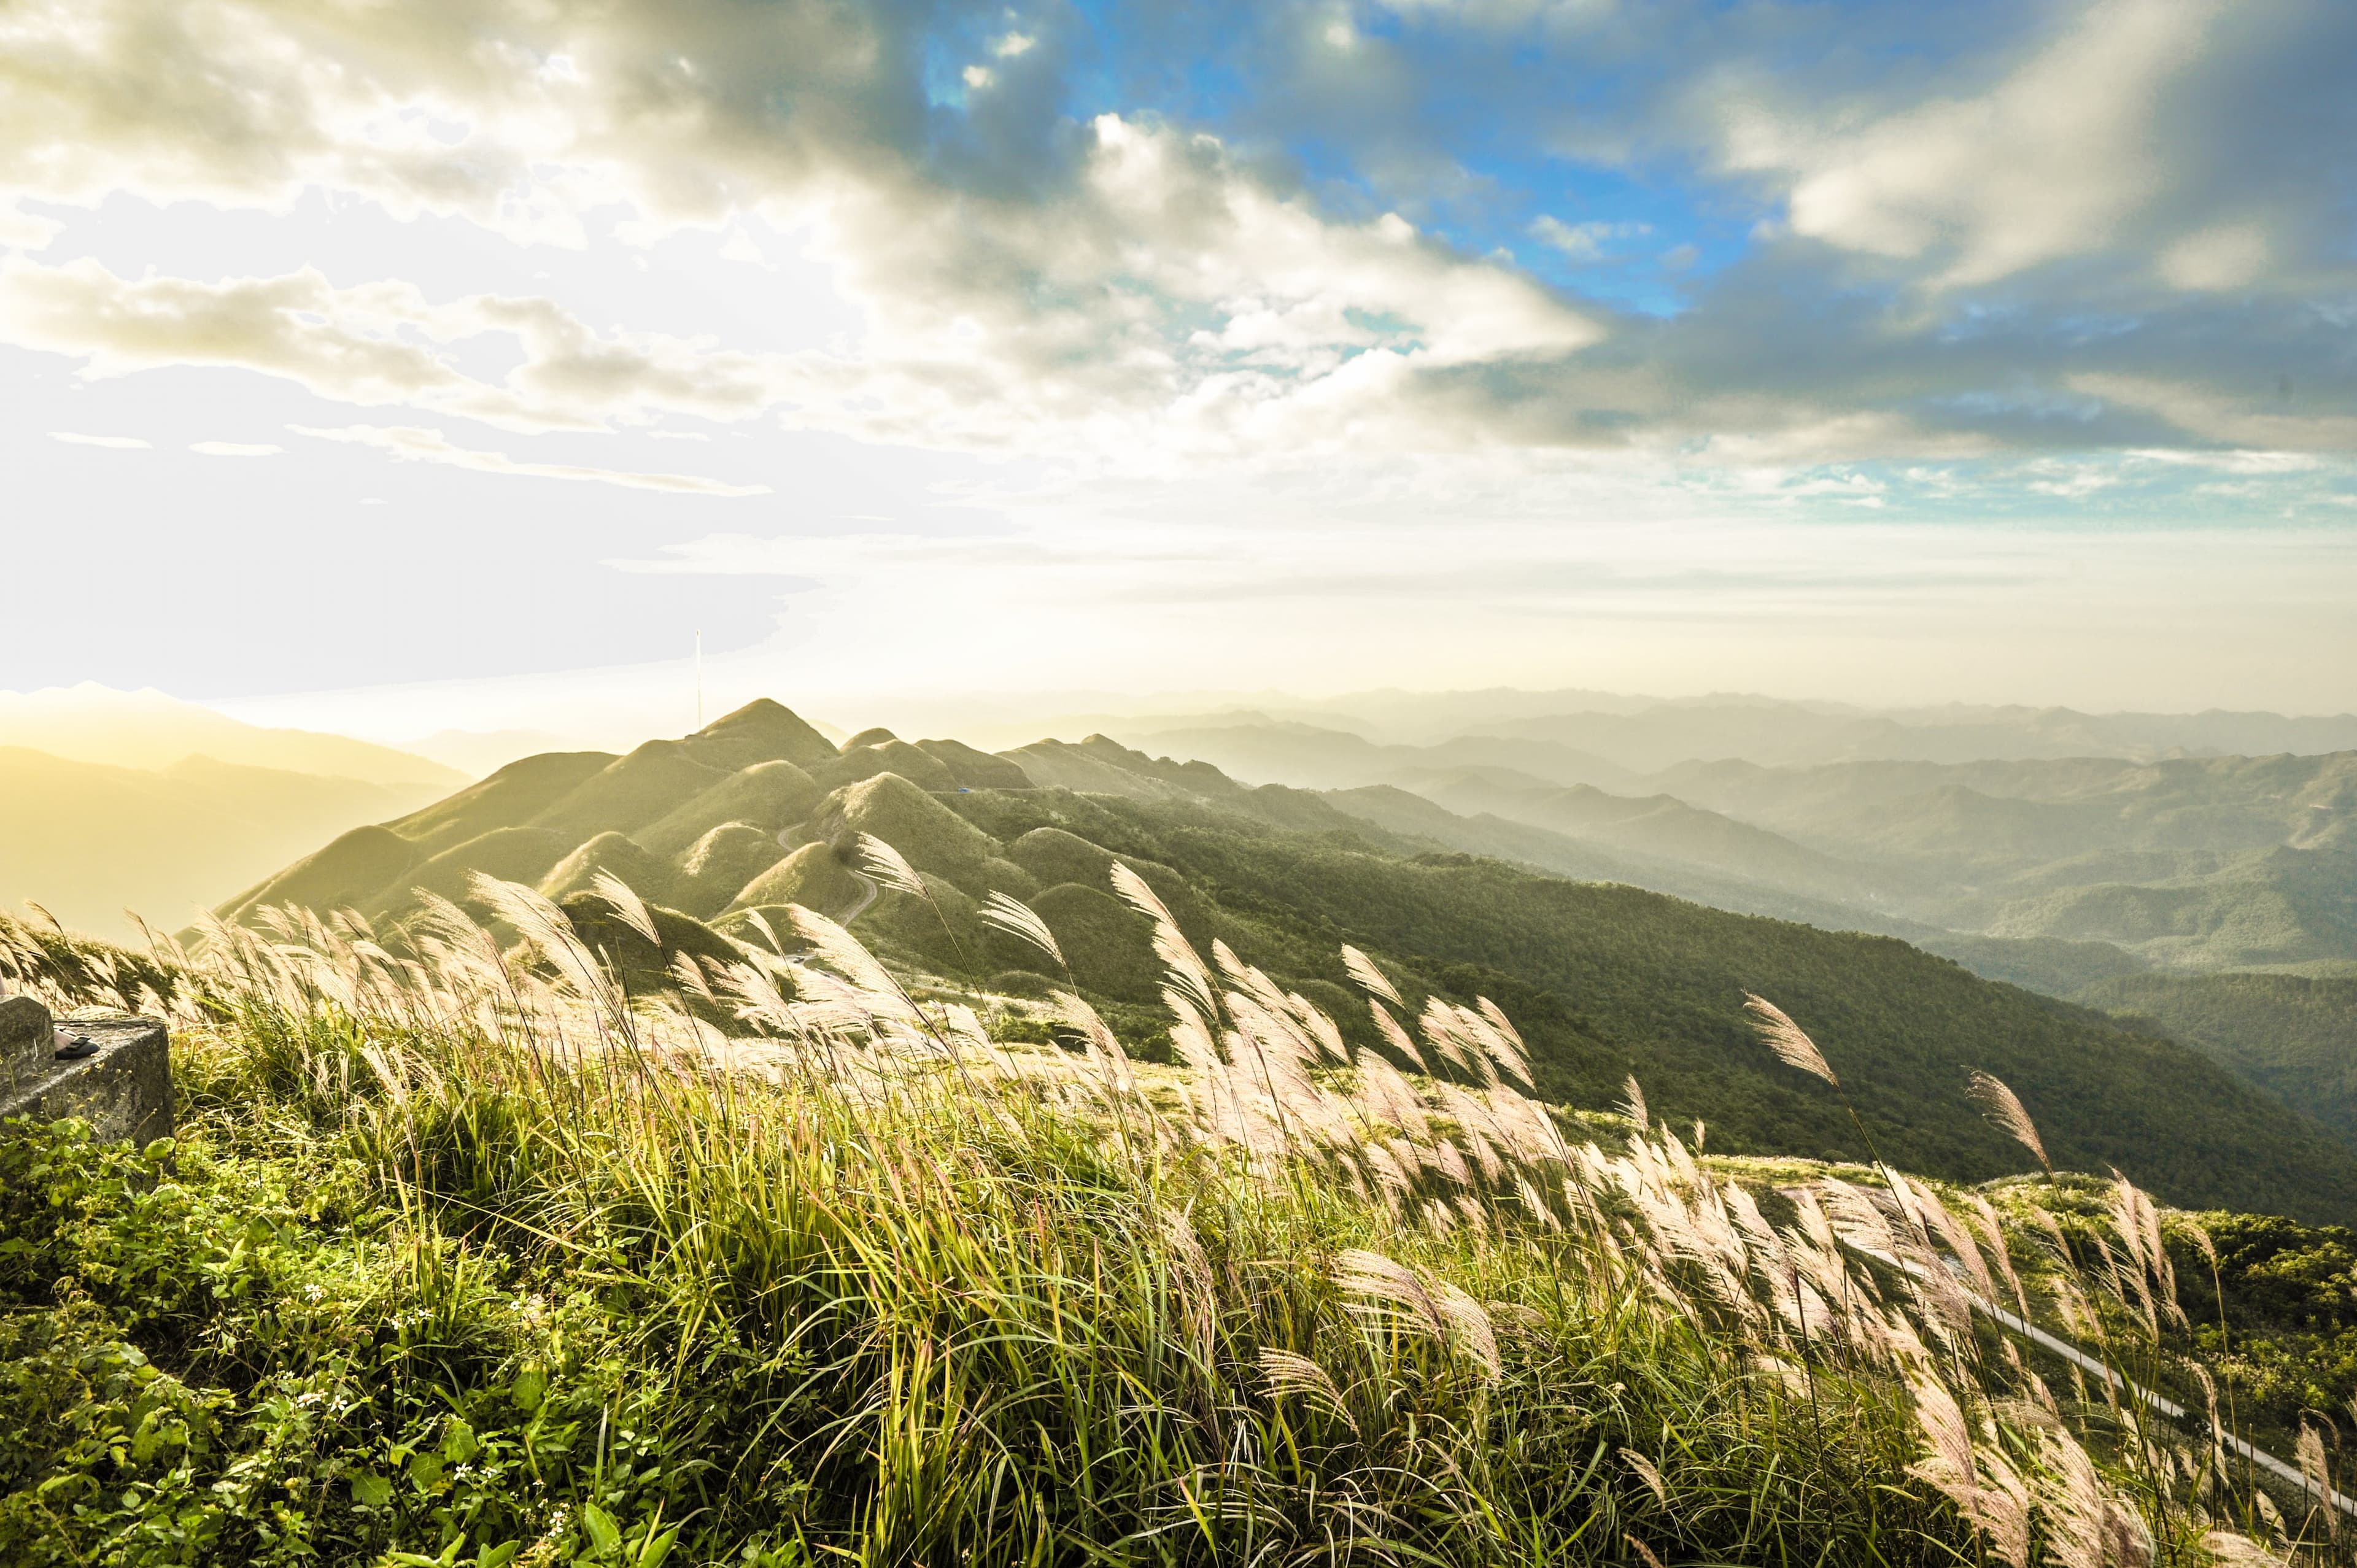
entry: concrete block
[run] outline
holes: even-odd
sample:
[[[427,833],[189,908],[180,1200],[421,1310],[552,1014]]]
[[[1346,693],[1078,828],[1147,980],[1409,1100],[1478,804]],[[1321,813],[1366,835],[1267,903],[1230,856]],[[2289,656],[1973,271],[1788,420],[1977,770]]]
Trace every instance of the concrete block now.
[[[0,1121],[23,1116],[47,1122],[75,1116],[90,1123],[97,1139],[145,1144],[174,1131],[174,1108],[167,1027],[158,1021],[127,1015],[54,1021],[45,1006],[30,997],[0,999]]]

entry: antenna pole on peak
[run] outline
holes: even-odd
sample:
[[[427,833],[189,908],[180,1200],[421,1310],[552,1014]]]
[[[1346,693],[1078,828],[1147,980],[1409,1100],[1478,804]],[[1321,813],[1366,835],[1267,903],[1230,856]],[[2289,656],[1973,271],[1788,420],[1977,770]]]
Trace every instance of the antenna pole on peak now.
[[[699,628],[694,634],[695,727],[699,733],[704,726],[703,713],[701,633]]]

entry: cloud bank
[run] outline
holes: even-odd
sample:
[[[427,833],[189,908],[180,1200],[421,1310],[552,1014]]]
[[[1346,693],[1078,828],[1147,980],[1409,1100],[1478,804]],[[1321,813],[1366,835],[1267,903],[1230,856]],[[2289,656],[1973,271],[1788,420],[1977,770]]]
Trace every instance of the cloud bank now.
[[[1992,27],[1909,71],[1842,48],[1813,12],[1788,7],[1393,6],[1391,37],[1292,5],[1231,16],[1257,64],[1221,124],[1188,124],[1185,89],[1092,109],[1140,70],[1081,12],[685,1],[542,8],[450,0],[394,7],[293,7],[261,0],[78,0],[13,10],[0,58],[0,183],[17,201],[0,240],[36,252],[56,220],[22,209],[119,195],[282,210],[316,189],[562,246],[631,242],[752,213],[807,239],[866,321],[857,340],[769,356],[585,321],[549,297],[432,297],[393,277],[336,287],[325,276],[119,278],[91,261],[14,260],[0,275],[0,337],[78,359],[94,377],[176,363],[246,367],[355,407],[401,406],[525,432],[614,428],[670,413],[726,421],[781,413],[791,426],[954,449],[1044,452],[1131,466],[1347,450],[1566,448],[1806,463],[2169,446],[2345,450],[2352,413],[2352,113],[2327,62],[2357,60],[2357,16],[2330,4],[2105,0],[2051,12],[1991,8]],[[1630,312],[1453,231],[1450,203],[1601,170],[1664,179],[1672,167],[1708,199],[1754,203],[1761,218],[1738,256],[1699,276],[1671,312]],[[1465,146],[1481,117],[1443,112],[1471,74],[1497,68],[1497,116],[1580,90],[1583,55],[1618,65],[1609,111],[1534,113],[1556,162],[1537,171],[1485,168]],[[1539,212],[1508,231],[1575,269],[1672,236],[1643,219]],[[1336,125],[1344,176],[1312,178],[1286,140],[1289,114],[1312,108]],[[465,372],[454,346],[496,333],[521,340],[522,364],[495,381]]]

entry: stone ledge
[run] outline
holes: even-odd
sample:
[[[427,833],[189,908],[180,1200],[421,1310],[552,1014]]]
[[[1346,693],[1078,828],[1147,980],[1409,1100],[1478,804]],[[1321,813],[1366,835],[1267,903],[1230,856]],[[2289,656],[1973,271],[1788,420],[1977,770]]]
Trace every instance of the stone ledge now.
[[[45,1123],[73,1116],[88,1122],[99,1141],[130,1141],[141,1145],[173,1133],[175,1122],[167,1029],[156,1020],[130,1016],[76,1018],[55,1024],[45,1007],[28,997],[0,1000],[0,1120],[28,1116]],[[59,1059],[56,1054],[60,1033],[95,1045],[96,1052],[75,1059]]]

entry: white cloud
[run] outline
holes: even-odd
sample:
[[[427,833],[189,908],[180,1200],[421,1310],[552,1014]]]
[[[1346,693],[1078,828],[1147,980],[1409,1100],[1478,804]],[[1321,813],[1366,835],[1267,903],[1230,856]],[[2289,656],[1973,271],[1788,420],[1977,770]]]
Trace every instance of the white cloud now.
[[[2100,0],[2083,8],[2075,21],[1984,91],[1876,113],[1853,103],[1792,105],[1763,88],[1727,94],[1721,113],[1724,159],[1732,169],[1773,172],[1788,179],[1788,220],[1792,232],[1885,258],[1932,261],[1940,286],[1983,285],[2046,263],[2108,250],[2143,237],[2152,221],[2169,221],[2169,200],[2183,168],[2173,156],[2182,136],[2200,134],[2173,105],[2178,86],[2212,53],[2218,29],[2232,10],[2225,0]],[[2212,287],[2222,268],[2246,276],[2251,255],[2265,256],[2265,240],[2246,219],[2226,242],[2180,241],[2196,248],[2159,269],[2180,286]]]
[[[1043,84],[1064,54],[1049,21],[998,11],[973,51],[992,89],[942,141],[950,108],[926,102],[917,39],[887,10],[709,0],[626,0],[589,9],[459,0],[290,9],[267,0],[28,0],[10,14],[0,65],[0,198],[91,203],[112,191],[280,210],[314,190],[402,214],[457,214],[520,240],[653,247],[686,227],[724,237],[722,257],[768,266],[743,221],[757,217],[829,272],[856,329],[761,352],[643,330],[584,306],[381,281],[338,287],[318,272],[224,277],[118,276],[95,261],[0,263],[0,339],[79,358],[90,378],[181,364],[231,367],[285,379],[333,402],[533,432],[629,429],[673,413],[996,456],[1040,455],[1085,468],[1179,475],[1211,458],[1276,467],[1307,454],[1618,446],[1737,466],[1889,455],[1953,456],[2051,436],[1948,413],[1998,381],[2045,382],[2139,362],[2102,344],[1952,347],[1934,315],[1790,309],[1838,295],[1821,266],[1742,295],[1743,263],[1693,285],[1694,310],[1673,324],[1616,323],[1498,260],[1467,257],[1395,213],[1338,213],[1285,173],[1183,125],[1122,113],[1071,125]],[[1721,164],[1781,188],[1790,211],[1760,248],[1781,266],[1796,233],[1947,285],[1988,281],[2106,248],[2168,286],[2208,295],[2274,277],[2290,253],[2274,207],[2181,199],[2195,126],[2169,104],[2250,29],[2219,25],[2223,0],[2099,0],[2036,40],[1930,65],[1902,103],[1826,91],[1802,101],[1724,72],[1691,91],[1712,103]],[[1423,9],[1432,26],[1603,25],[1612,7],[1484,0]],[[1606,260],[1645,225],[1541,218],[1530,231],[1578,262]],[[1361,53],[1414,70],[1413,54],[1371,34]]]
[[[2241,287],[2257,281],[2267,270],[2273,251],[2267,235],[2257,224],[2221,224],[2198,231],[2171,244],[2161,255],[2157,265],[2162,277],[2177,287],[2188,290],[2216,290]]]
[[[2196,441],[2256,449],[2247,454],[2273,472],[2297,471],[2310,462],[2305,453],[2357,451],[2357,414],[2333,413],[2311,414],[2292,413],[2248,397],[2236,398],[2196,383],[2146,376],[2083,372],[2067,379],[2074,391],[2158,415]]]
[[[60,220],[21,211],[14,200],[0,199],[0,250],[38,251],[47,247],[65,227]]]
[[[297,434],[330,441],[367,446],[403,460],[447,465],[485,473],[610,484],[630,489],[726,497],[745,497],[771,493],[765,485],[734,485],[703,477],[666,473],[630,472],[585,466],[520,462],[502,453],[464,449],[448,441],[440,431],[408,427],[350,426],[335,430],[298,426],[289,426]]]
[[[1531,223],[1530,231],[1536,238],[1566,253],[1576,261],[1593,262],[1606,258],[1606,242],[1651,234],[1652,225],[1640,222],[1588,221],[1568,225],[1550,215],[1542,215]]]
[[[392,280],[339,290],[313,269],[269,278],[227,278],[211,284],[162,275],[125,280],[88,258],[54,268],[14,258],[0,263],[0,340],[82,359],[87,378],[106,378],[171,366],[207,365],[249,370],[291,381],[324,398],[364,407],[397,404],[466,416],[522,432],[597,429],[669,411],[722,419],[749,417],[779,398],[777,361],[656,335],[601,336],[549,300],[476,295],[437,306],[413,285]],[[491,334],[511,334],[523,345],[524,362],[500,382],[486,382],[458,369],[450,348]]]
[[[244,444],[216,441],[205,441],[192,444],[189,449],[202,455],[232,457],[264,457],[281,454],[285,449],[279,446],[265,444]]]
[[[51,438],[63,443],[114,449],[148,449],[151,443],[140,438],[114,435],[100,435],[69,432],[50,432]]]
[[[312,268],[268,278],[121,278],[90,258],[51,267],[20,258],[0,263],[0,340],[81,358],[91,378],[182,364],[236,367],[284,378],[334,402],[460,415],[521,432],[606,429],[673,413],[731,421],[782,407],[793,425],[953,449],[1049,451],[1121,464],[1177,463],[1190,454],[1336,446],[1371,437],[1444,447],[1489,440],[1476,412],[1418,404],[1423,379],[1479,365],[1544,361],[1598,339],[1598,326],[1510,268],[1454,254],[1395,215],[1340,223],[1238,167],[1217,140],[1104,115],[1092,124],[1080,177],[1059,200],[1024,209],[893,186],[845,187],[828,205],[818,235],[871,329],[846,350],[754,355],[663,335],[594,330],[550,299],[476,295],[439,302],[398,279],[339,288]],[[522,361],[495,382],[463,371],[459,348],[496,333],[521,342]]]

